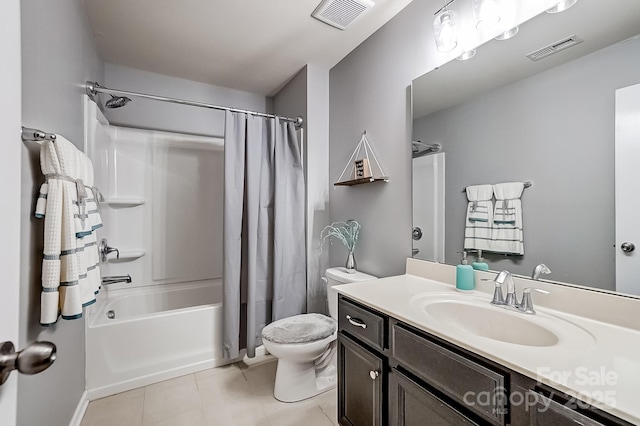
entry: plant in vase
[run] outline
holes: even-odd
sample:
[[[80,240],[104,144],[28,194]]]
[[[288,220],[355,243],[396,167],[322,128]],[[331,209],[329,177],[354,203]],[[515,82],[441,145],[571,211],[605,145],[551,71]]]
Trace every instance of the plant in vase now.
[[[345,267],[348,273],[356,273],[356,263],[354,255],[354,251],[356,246],[361,226],[356,220],[348,220],[345,222],[335,222],[330,225],[327,225],[322,231],[320,236],[321,242],[320,250],[322,250],[325,241],[333,237],[339,240],[349,251]]]

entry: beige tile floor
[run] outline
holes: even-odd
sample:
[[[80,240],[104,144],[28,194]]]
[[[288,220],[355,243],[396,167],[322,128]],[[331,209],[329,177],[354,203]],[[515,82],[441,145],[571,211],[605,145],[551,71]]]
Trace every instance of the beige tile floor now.
[[[81,425],[86,426],[285,426],[293,425],[316,426],[337,426],[337,394],[335,389],[307,400],[295,403],[281,403],[272,396],[277,360],[268,355],[237,363],[184,376],[93,401],[89,404]]]

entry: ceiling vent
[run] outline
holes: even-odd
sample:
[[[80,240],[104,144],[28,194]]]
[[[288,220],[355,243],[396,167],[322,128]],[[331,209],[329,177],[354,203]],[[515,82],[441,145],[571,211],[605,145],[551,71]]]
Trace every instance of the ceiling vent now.
[[[323,0],[314,11],[311,16],[336,28],[343,30],[374,6],[374,2],[370,0]]]
[[[583,40],[575,35],[573,35],[566,38],[556,42],[552,44],[532,52],[526,56],[533,61],[537,61],[544,58],[576,45],[583,42]]]

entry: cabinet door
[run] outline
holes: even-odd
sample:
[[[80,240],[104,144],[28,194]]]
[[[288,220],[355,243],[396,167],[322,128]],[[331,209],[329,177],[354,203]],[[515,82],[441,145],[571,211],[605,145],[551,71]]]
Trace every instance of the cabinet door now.
[[[535,398],[536,404],[530,410],[531,426],[574,426],[578,425],[587,426],[604,426],[604,424],[596,421],[577,412],[566,406],[556,402],[544,396],[534,392],[528,393]]]
[[[344,335],[339,334],[338,343],[338,418],[341,426],[383,426],[383,388],[384,376],[383,372],[384,362],[380,356],[364,348]]]
[[[390,426],[423,426],[427,424],[431,426],[464,425],[474,425],[478,424],[469,418],[416,382],[396,370],[392,369],[389,380]]]

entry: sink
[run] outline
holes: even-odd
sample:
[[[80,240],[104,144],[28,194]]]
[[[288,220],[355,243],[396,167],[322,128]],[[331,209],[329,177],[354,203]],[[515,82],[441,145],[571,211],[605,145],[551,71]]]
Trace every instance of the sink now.
[[[559,338],[551,331],[544,327],[517,315],[524,316],[524,314],[509,311],[491,306],[483,306],[473,303],[461,301],[441,301],[425,305],[425,309],[428,314],[452,325],[464,331],[487,338],[509,343],[531,346],[553,346],[559,342]]]
[[[592,335],[582,328],[563,319],[539,312],[535,315],[528,315],[520,312],[491,305],[488,297],[474,294],[451,293],[427,293],[414,296],[411,300],[411,305],[414,310],[426,319],[429,325],[437,328],[462,332],[467,335],[509,344],[532,347],[547,347],[570,343],[574,345],[593,344],[595,340]]]

